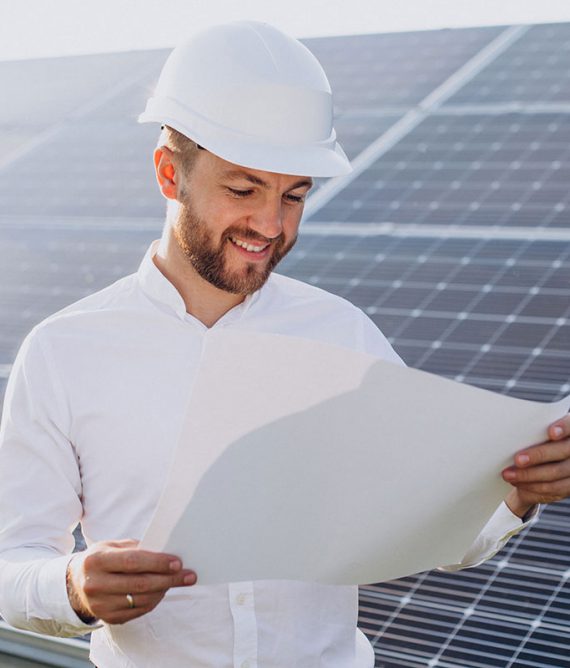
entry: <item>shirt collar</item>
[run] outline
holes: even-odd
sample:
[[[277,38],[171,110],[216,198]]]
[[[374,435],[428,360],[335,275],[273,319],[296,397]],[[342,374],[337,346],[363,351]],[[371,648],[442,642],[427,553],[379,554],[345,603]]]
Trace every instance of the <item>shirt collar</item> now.
[[[178,317],[184,319],[186,312],[185,304],[180,294],[174,286],[160,271],[154,263],[153,258],[157,251],[159,246],[160,240],[154,240],[148,249],[139,267],[137,274],[139,282],[144,292],[151,300],[160,304],[175,312]]]
[[[178,318],[185,320],[192,316],[186,312],[186,306],[180,294],[173,284],[163,275],[155,264],[153,258],[158,250],[160,240],[154,240],[148,249],[138,269],[137,276],[142,289],[151,300],[174,312]],[[220,323],[228,324],[243,317],[258,299],[262,289],[249,295],[239,304],[222,316],[216,325]]]

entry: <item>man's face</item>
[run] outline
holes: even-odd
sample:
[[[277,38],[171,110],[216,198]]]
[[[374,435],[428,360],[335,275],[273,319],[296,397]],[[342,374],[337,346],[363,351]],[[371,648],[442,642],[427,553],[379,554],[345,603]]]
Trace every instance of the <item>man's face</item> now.
[[[189,175],[178,177],[178,195],[180,206],[173,230],[178,245],[197,273],[215,287],[228,292],[245,295],[255,292],[264,284],[272,270],[293,246],[295,242],[306,195],[312,184],[311,178],[280,174],[246,168],[230,163],[206,151],[200,151]]]

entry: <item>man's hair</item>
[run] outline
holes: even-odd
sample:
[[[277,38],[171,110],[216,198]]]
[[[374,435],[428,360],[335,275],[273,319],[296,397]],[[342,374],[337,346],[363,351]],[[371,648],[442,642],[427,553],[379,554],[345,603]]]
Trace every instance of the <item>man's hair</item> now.
[[[175,160],[182,169],[183,173],[188,175],[192,169],[198,153],[201,148],[197,143],[171,127],[163,125],[159,141],[159,146],[165,146],[171,150],[175,155]]]

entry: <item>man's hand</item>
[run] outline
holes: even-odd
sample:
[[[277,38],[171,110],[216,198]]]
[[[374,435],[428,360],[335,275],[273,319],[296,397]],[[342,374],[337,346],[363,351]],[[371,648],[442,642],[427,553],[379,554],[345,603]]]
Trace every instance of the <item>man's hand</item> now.
[[[550,503],[570,497],[570,415],[567,416],[551,425],[548,430],[550,441],[522,450],[515,456],[514,465],[503,470],[502,475],[503,479],[513,485],[515,489],[510,492],[505,501],[513,513],[522,518],[535,504],[544,503]]]
[[[68,595],[72,606],[81,619],[88,620],[90,616],[111,624],[120,624],[145,614],[153,609],[161,600],[169,588],[193,585],[196,581],[196,574],[192,571],[182,568],[181,560],[175,556],[138,549],[138,542],[132,540],[104,541],[93,544],[89,549],[73,557],[68,567]]]

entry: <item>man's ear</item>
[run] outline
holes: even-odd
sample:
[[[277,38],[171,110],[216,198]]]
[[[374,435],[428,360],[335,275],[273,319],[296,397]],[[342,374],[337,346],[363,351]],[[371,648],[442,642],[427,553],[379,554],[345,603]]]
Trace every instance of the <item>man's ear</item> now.
[[[153,158],[156,178],[161,192],[164,197],[168,199],[177,199],[176,169],[172,160],[173,154],[171,150],[165,146],[155,148]]]

